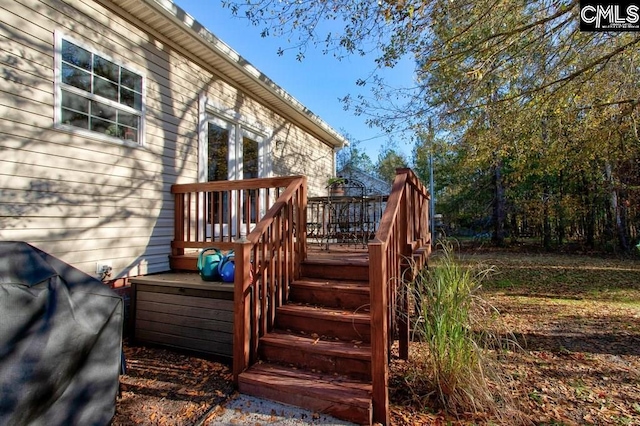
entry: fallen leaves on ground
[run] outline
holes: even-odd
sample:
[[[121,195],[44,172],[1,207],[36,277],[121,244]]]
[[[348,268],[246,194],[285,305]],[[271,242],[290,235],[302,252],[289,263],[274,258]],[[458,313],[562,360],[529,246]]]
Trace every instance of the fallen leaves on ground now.
[[[532,424],[541,426],[602,425],[640,426],[640,265],[637,261],[581,256],[493,252],[466,255],[465,261],[497,266],[482,296],[500,311],[506,327],[517,338],[523,350],[502,351],[498,356],[505,375],[511,378],[512,396],[519,404],[520,411]],[[195,425],[216,415],[211,411],[234,394],[229,365],[163,348],[134,346],[125,343],[127,374],[121,377],[122,392],[118,400],[113,426],[137,425],[182,426]],[[495,425],[497,420],[483,413],[467,413],[455,418],[430,408],[427,388],[410,390],[403,385],[408,363],[394,358],[390,378],[391,421],[395,425]],[[420,342],[410,344],[410,358],[412,363],[424,348]]]
[[[497,265],[482,296],[500,311],[505,328],[512,331],[522,350],[506,350],[498,354],[503,374],[510,378],[511,393],[521,413],[534,425],[640,425],[640,284],[640,264],[633,260],[596,258],[571,255],[537,255],[493,252],[467,256],[463,259],[470,264]],[[426,405],[428,388],[409,391],[402,386],[402,379],[407,373],[407,365],[402,361],[393,361],[391,383],[399,385],[392,389],[392,421],[398,425],[476,425],[497,423],[497,419],[484,417],[482,413],[471,413],[457,418],[434,412]],[[409,359],[414,359],[427,348],[420,343],[411,343]]]
[[[185,353],[157,347],[134,346],[125,341],[124,348],[126,364],[126,373],[120,377],[120,395],[117,400],[115,417],[112,426],[144,425],[165,426],[193,426],[219,404],[228,399],[233,392],[232,375],[228,365]]]

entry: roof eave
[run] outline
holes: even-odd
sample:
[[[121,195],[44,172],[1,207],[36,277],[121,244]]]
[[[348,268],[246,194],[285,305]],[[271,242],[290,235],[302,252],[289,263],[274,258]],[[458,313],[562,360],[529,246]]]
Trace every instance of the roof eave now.
[[[300,102],[243,58],[239,54],[170,0],[108,0],[155,30],[169,38],[181,48],[203,61],[245,92],[270,107],[296,124],[313,134],[328,145],[338,148],[348,145],[347,139]],[[143,4],[173,24],[185,37],[169,37],[166,33],[168,27],[159,23],[156,16],[140,13]],[[203,54],[203,46],[208,53]]]

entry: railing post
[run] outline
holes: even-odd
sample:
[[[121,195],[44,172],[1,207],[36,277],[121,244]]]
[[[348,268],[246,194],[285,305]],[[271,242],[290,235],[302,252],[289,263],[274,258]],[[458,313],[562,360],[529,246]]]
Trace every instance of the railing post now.
[[[307,230],[307,204],[308,200],[307,185],[307,179],[305,175],[299,193],[299,199],[298,206],[299,208],[297,238],[300,255],[296,259],[296,272],[294,278],[299,278],[300,274],[301,262],[307,258],[307,244],[306,240]]]
[[[388,330],[389,324],[388,311],[387,278],[387,261],[382,243],[369,243],[370,264],[369,273],[371,308],[371,345],[372,357],[371,361],[372,377],[372,388],[373,422],[389,425],[388,366],[389,355],[388,350]]]
[[[416,255],[421,266],[424,254],[428,255],[429,251],[424,252],[424,230],[428,230],[422,224],[422,216],[418,216],[424,201],[429,195],[415,175],[410,169],[397,169],[395,178],[385,211],[381,218],[375,240],[369,243],[369,275],[371,294],[371,314],[372,384],[373,422],[384,424],[389,424],[389,404],[388,387],[389,363],[392,328],[398,326],[400,357],[408,359],[410,330],[408,281],[415,279],[414,250],[420,250]]]
[[[184,222],[185,218],[184,213],[185,208],[184,203],[184,194],[180,193],[175,193],[174,198],[174,241],[184,241]],[[172,250],[172,255],[184,255],[184,248],[177,248],[173,247]]]
[[[415,200],[413,198],[414,192],[411,185],[407,182],[405,189],[403,200],[400,207],[400,217],[406,219],[399,222],[399,235],[401,235],[400,248],[401,255],[400,266],[401,291],[399,293],[398,309],[396,315],[398,326],[398,342],[399,358],[407,360],[409,356],[409,349],[410,329],[408,288],[410,284],[408,281],[412,280],[411,274],[406,274],[411,268],[411,263],[413,259],[413,232],[415,228],[411,214],[412,210],[411,206]]]
[[[251,298],[252,294],[251,289],[251,276],[250,272],[251,262],[251,244],[247,242],[236,242],[235,259],[234,296],[234,318],[233,373],[234,381],[237,385],[239,375],[248,368],[252,354],[252,343]]]

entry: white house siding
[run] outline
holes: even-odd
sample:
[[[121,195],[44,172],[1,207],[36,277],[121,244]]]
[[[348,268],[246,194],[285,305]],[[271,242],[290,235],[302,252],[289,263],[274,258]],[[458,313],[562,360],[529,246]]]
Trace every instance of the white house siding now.
[[[332,167],[332,148],[267,109],[249,95],[240,93],[205,64],[185,55],[170,41],[139,24],[134,18],[124,18],[94,1],[13,0],[0,3],[0,136],[0,239],[26,241],[91,274],[95,273],[96,262],[111,260],[116,278],[167,270],[173,229],[173,199],[169,191],[172,184],[196,182],[198,173],[198,100],[203,92],[211,99],[261,123],[273,132],[270,144],[273,175],[305,174],[310,177],[310,194],[321,192]],[[54,129],[54,35],[57,30],[95,51],[141,73],[146,83],[146,115],[144,146],[132,147]]]
[[[326,187],[328,178],[332,175],[334,157],[332,148],[322,144],[319,150],[317,142],[299,129],[292,126],[287,126],[280,131],[271,147],[273,154],[273,167],[274,173],[281,175],[291,174],[308,176],[309,196],[315,196],[326,195],[327,191]]]

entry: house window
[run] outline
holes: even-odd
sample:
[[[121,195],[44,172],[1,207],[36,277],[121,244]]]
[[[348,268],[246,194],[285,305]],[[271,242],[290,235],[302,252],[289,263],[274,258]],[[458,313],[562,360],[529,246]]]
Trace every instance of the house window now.
[[[73,130],[86,131],[136,143],[141,143],[144,112],[143,95],[143,76],[124,67],[65,38],[60,38],[57,51],[58,77],[56,81],[59,98],[57,104],[57,122],[61,127]]]

